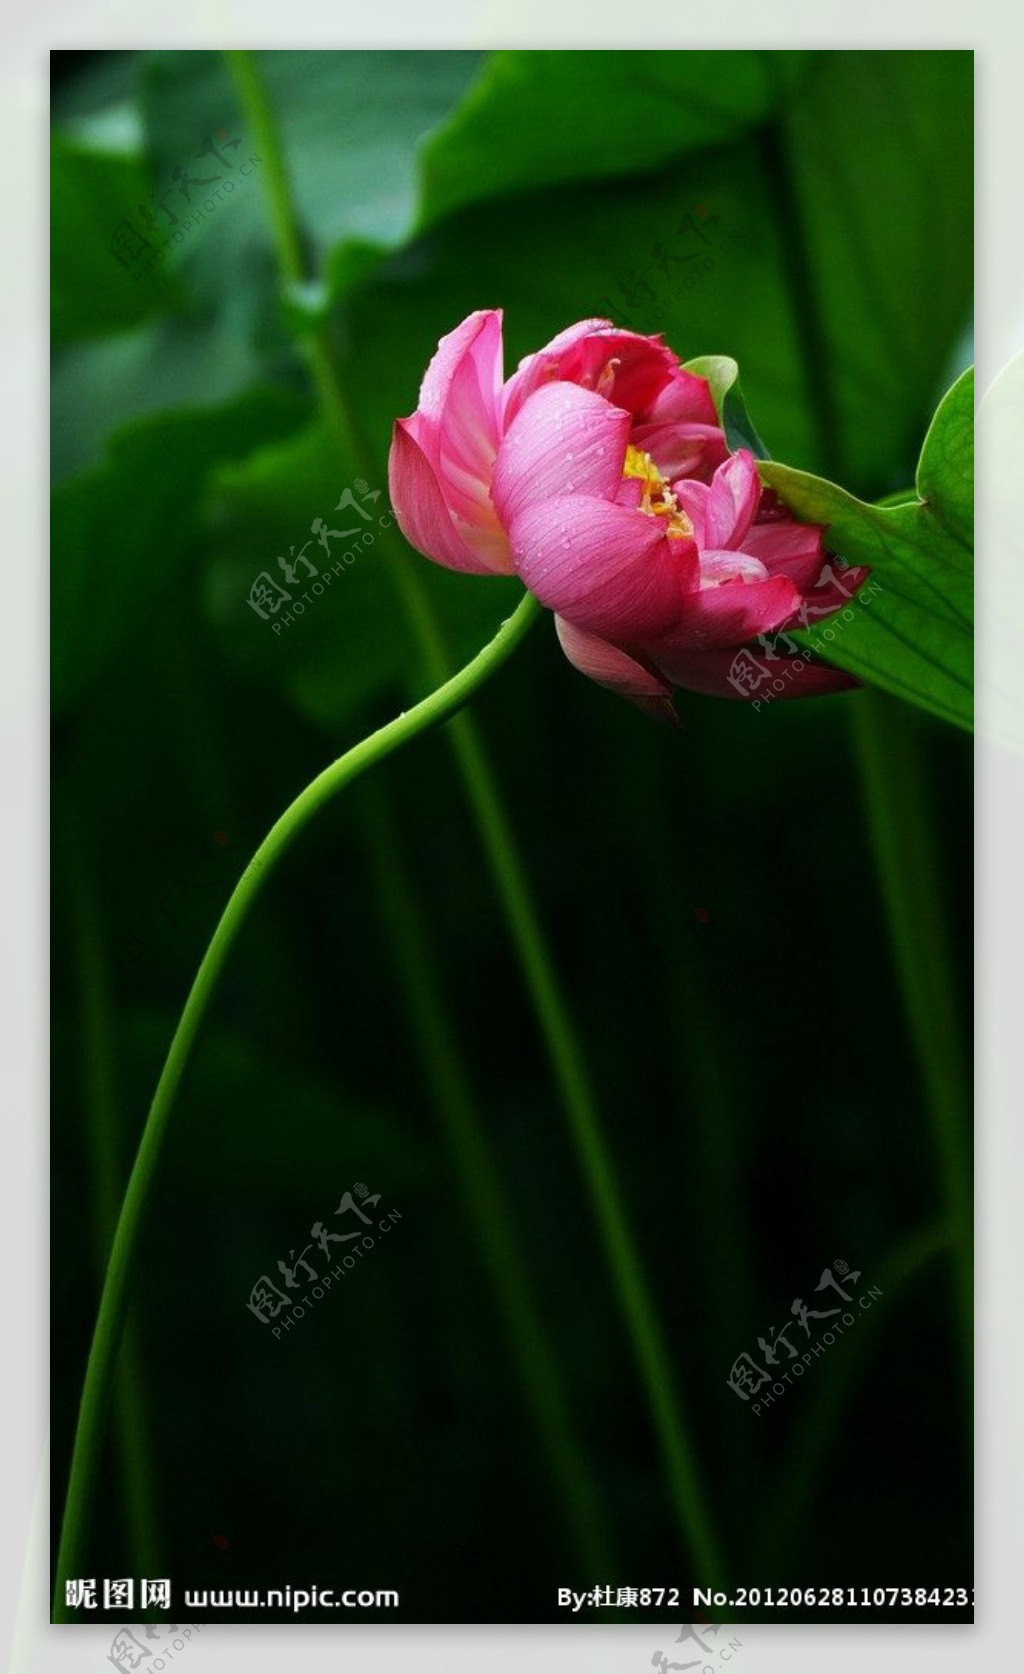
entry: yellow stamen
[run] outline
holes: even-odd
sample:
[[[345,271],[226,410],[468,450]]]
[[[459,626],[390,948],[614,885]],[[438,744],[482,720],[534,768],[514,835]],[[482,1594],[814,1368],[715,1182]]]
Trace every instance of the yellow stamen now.
[[[692,523],[679,505],[668,484],[648,454],[628,443],[623,471],[624,479],[638,479],[644,484],[640,509],[647,514],[667,518],[666,534],[691,537],[693,530]]]

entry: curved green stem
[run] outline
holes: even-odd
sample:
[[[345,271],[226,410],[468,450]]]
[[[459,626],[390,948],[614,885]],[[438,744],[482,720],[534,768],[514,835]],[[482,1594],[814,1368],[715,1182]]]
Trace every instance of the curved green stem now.
[[[528,593],[491,642],[472,661],[426,699],[349,750],[307,786],[272,827],[230,896],[195,977],[157,1086],[118,1219],[86,1369],[68,1485],[65,1514],[56,1569],[54,1619],[67,1620],[63,1595],[63,1580],[82,1573],[89,1512],[98,1471],[105,1416],[123,1328],[136,1249],[158,1160],[178,1087],[228,955],[265,880],[313,816],[344,787],[406,743],[448,720],[504,663],[528,631],[540,608]]]
[[[261,149],[262,174],[279,265],[286,280],[299,283],[305,276],[305,265],[298,222],[294,214],[282,147],[278,138],[276,122],[252,50],[225,50],[224,56],[255,138]]]
[[[111,1032],[110,984],[101,931],[85,855],[85,845],[73,804],[64,809],[63,828],[69,839],[65,852],[73,952],[81,1004],[81,1080],[92,1169],[92,1200],[96,1207],[97,1284],[101,1282],[116,1225],[125,1163],[118,1128]],[[140,1373],[142,1358],[136,1321],[129,1315],[125,1324],[113,1395],[121,1465],[127,1542],[144,1574],[160,1574],[159,1546],[154,1508],[155,1495]]]
[[[285,284],[300,285],[307,277],[307,269],[278,127],[252,50],[227,50],[224,56],[262,158],[262,177],[279,268]],[[335,372],[329,339],[324,329],[304,333],[300,341],[321,408],[336,435],[341,452],[361,474],[370,477],[373,473]],[[397,592],[424,657],[425,671],[432,684],[447,678],[451,669],[430,603],[414,569],[385,540],[384,549],[389,561],[390,579]]]
[[[699,1481],[694,1453],[671,1369],[671,1360],[619,1193],[576,1034],[546,944],[511,828],[477,730],[470,716],[461,716],[449,733],[478,831],[488,860],[589,1190],[612,1277],[662,1453],[675,1515],[698,1572],[711,1584],[724,1577],[721,1557]],[[259,148],[281,272],[287,282],[298,283],[308,277],[278,129],[252,52],[235,50],[226,56],[242,104]],[[444,679],[450,666],[447,651],[424,586],[406,554],[382,542],[391,577],[432,681]],[[303,345],[324,413],[334,429],[340,448],[362,475],[372,476],[358,430],[350,415],[325,331],[303,337]]]

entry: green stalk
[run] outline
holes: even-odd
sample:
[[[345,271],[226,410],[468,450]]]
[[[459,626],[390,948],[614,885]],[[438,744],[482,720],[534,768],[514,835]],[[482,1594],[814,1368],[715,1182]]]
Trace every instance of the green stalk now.
[[[122,1166],[115,1098],[109,981],[98,918],[84,860],[84,843],[72,806],[65,809],[65,833],[69,835],[66,862],[73,951],[81,1003],[81,1075],[92,1175],[92,1200],[96,1208],[95,1241],[98,1278],[102,1278],[115,1229],[121,1192]],[[142,1363],[136,1321],[128,1314],[113,1389],[122,1476],[127,1546],[137,1559],[140,1573],[157,1576],[160,1571],[150,1456],[139,1376]]]
[[[375,786],[368,784],[363,792],[368,837],[367,852],[376,879],[380,911],[389,930],[425,1072],[446,1133],[449,1149],[509,1336],[510,1345],[525,1397],[533,1415],[552,1479],[561,1490],[569,1533],[575,1540],[587,1575],[615,1573],[602,1507],[571,1422],[570,1409],[558,1358],[548,1339],[517,1238],[501,1182],[438,991],[435,961],[431,958],[426,925],[393,828]]]
[[[969,1141],[970,1085],[962,1043],[950,945],[942,909],[943,883],[925,781],[922,754],[912,713],[903,703],[872,690],[863,690],[850,703],[875,863],[885,904],[893,951],[922,1080],[951,1238],[959,1348],[963,1352],[969,1408],[973,1381],[973,1214],[972,1159]]]
[[[850,701],[876,865],[887,910],[888,924],[922,1077],[953,1243],[956,1306],[965,1361],[968,1409],[973,1397],[972,1173],[966,1125],[970,1105],[969,1084],[953,982],[951,957],[941,912],[941,878],[919,755],[905,706],[868,689]],[[840,411],[830,376],[828,340],[812,248],[790,152],[794,139],[773,123],[764,130],[761,142],[766,191],[772,196],[785,231],[779,254],[792,296],[797,341],[803,362],[809,400],[816,415],[824,474],[839,482],[847,480]]]
[[[524,637],[540,608],[528,593],[491,642],[458,673],[414,707],[349,750],[308,785],[271,828],[229,898],[196,975],[168,1053],[142,1135],[116,1227],[85,1376],[72,1459],[56,1570],[54,1620],[73,1619],[64,1606],[63,1580],[84,1573],[89,1513],[97,1479],[106,1413],[124,1325],[135,1257],[158,1161],[177,1091],[202,1021],[230,951],[266,879],[314,815],[353,780],[409,742],[449,719],[504,663]]]
[[[704,1302],[709,1322],[703,1342],[706,1349],[717,1343],[724,1364],[731,1364],[737,1343],[750,1336],[753,1259],[750,1247],[750,1222],[738,1110],[742,1107],[735,1054],[707,1049],[707,1043],[726,1039],[727,1029],[716,1000],[714,982],[708,980],[712,950],[698,946],[692,917],[694,881],[693,855],[684,826],[673,805],[659,729],[651,727],[639,737],[632,762],[635,777],[628,796],[645,811],[642,860],[652,942],[658,951],[663,1038],[672,1044],[680,1128],[687,1164],[702,1186],[692,1207],[698,1245],[716,1251],[705,1281]],[[732,1439],[724,1465],[738,1494],[744,1493],[753,1472],[753,1428],[744,1425]]]
[[[479,829],[501,896],[507,922],[524,973],[590,1195],[616,1295],[646,1393],[667,1476],[674,1512],[698,1574],[714,1586],[724,1581],[724,1568],[698,1476],[694,1454],[672,1373],[671,1358],[621,1198],[575,1032],[544,938],[527,880],[503,808],[474,730],[462,732],[452,740],[472,798]]]
[[[476,728],[469,717],[460,717],[451,730],[451,742],[559,1091],[590,1195],[616,1293],[647,1398],[683,1540],[701,1577],[711,1583],[725,1578],[721,1557],[698,1478],[694,1452],[671,1370],[671,1359],[618,1190],[577,1039],[547,947],[511,829]],[[263,158],[263,176],[281,271],[286,283],[299,284],[307,278],[299,229],[277,126],[252,52],[233,51],[226,54],[239,96]],[[443,679],[449,668],[448,655],[427,594],[403,551],[385,546],[391,575],[432,681]],[[325,333],[319,332],[302,339],[322,405],[343,450],[361,473],[371,477],[360,437],[347,408]]]

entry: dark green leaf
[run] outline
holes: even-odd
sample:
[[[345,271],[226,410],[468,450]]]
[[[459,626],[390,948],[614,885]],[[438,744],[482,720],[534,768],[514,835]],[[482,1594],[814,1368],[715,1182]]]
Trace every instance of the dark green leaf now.
[[[148,190],[140,156],[134,153],[92,150],[54,134],[51,152],[51,341],[56,345],[75,339],[90,338],[132,327],[167,306],[169,292],[166,278],[159,272],[138,283],[133,267],[115,255],[116,229],[128,222],[138,227],[137,205],[147,198]]]
[[[199,505],[207,475],[218,459],[247,454],[264,440],[294,427],[300,405],[280,391],[255,392],[225,407],[155,416],[129,426],[114,438],[102,465],[55,490],[52,509],[53,631],[54,644],[53,701],[57,709],[71,700],[93,679],[126,636],[139,627],[177,578],[195,541]]]
[[[794,134],[790,164],[800,184],[803,225],[815,229],[806,250],[796,242],[790,191],[762,131],[677,159],[670,170],[631,179],[628,185],[586,183],[477,207],[450,219],[390,265],[357,299],[346,342],[358,346],[347,375],[359,388],[361,417],[383,449],[393,415],[413,407],[420,376],[439,336],[475,307],[504,306],[509,366],[575,319],[597,313],[644,332],[661,332],[680,356],[729,356],[743,366],[743,389],[775,454],[803,468],[824,473],[835,440],[843,459],[841,480],[870,499],[903,485],[911,472],[946,359],[971,305],[971,268],[962,228],[970,222],[971,180],[961,158],[960,127],[971,119],[971,54],[823,54],[780,110],[779,122]],[[814,112],[815,147],[859,158],[849,215],[836,200],[843,191],[795,143],[805,104]],[[826,318],[823,339],[808,333],[807,285]],[[832,431],[821,421],[819,389],[832,392]],[[861,217],[861,173],[871,176],[871,214]],[[915,341],[909,360],[893,359],[903,334]],[[911,113],[916,103],[946,112],[946,120]],[[950,253],[939,278],[935,273],[936,250]],[[832,308],[833,285],[845,296],[847,309]]]
[[[282,137],[290,182],[313,273],[322,271],[329,250],[334,284],[351,283],[387,252],[410,237],[419,216],[419,142],[449,114],[476,76],[482,56],[474,52],[270,51],[256,56]],[[242,190],[240,162],[254,151],[223,56],[215,51],[152,54],[145,71],[144,107],[154,169],[168,180],[174,167],[187,164],[190,175],[221,177],[195,198],[221,190],[221,200],[180,246],[178,257],[198,295],[222,294],[226,273],[240,281],[239,250],[254,241],[269,255],[271,242],[258,166],[253,185]],[[243,143],[235,150],[219,147],[225,163],[212,156],[197,158],[208,137],[226,128]],[[230,200],[223,196],[224,182],[236,184]],[[245,196],[244,222],[237,213]]]
[[[489,638],[522,590],[515,580],[464,577],[442,570],[409,550],[390,522],[385,475],[371,484],[358,480],[325,427],[318,424],[219,471],[210,504],[211,564],[206,599],[229,654],[254,678],[277,685],[312,719],[338,739],[370,705],[401,705],[433,684],[420,669],[420,655],[395,582],[395,565],[415,566],[418,584],[434,605],[454,667],[472,655]],[[263,617],[248,604],[251,586],[262,571],[293,595]],[[360,526],[373,535],[372,545],[328,538],[326,550],[312,528],[319,517],[330,530]],[[364,526],[360,511],[336,509],[345,487],[372,514]],[[294,588],[278,560],[282,557],[302,579]],[[296,571],[294,555],[303,549],[307,565]]]
[[[714,51],[610,53],[529,50],[495,52],[479,81],[456,112],[424,147],[424,186],[421,225],[428,226],[455,209],[497,194],[586,179],[621,176],[664,164],[672,156],[727,141],[765,117],[795,85],[808,55],[797,52]]]
[[[969,139],[973,123],[973,55],[967,51],[838,52],[817,54],[814,72],[783,107],[782,141],[766,146],[767,183],[780,236],[779,258],[790,285],[802,347],[802,395],[820,431],[819,469],[871,499],[904,485],[914,462],[919,438],[944,384],[949,349],[968,317],[972,287],[973,164]],[[783,437],[769,428],[775,453],[796,460]],[[759,390],[754,403],[768,430]]]

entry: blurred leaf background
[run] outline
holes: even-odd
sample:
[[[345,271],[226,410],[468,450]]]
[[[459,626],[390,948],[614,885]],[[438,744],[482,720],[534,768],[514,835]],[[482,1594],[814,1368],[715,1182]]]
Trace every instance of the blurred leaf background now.
[[[436,340],[475,307],[504,307],[507,365],[590,313],[664,335],[680,356],[733,355],[753,419],[776,460],[872,501],[909,487],[935,405],[970,357],[972,55],[962,52],[327,52],[258,54],[299,216],[306,280],[284,284],[275,251],[266,170],[222,55],[205,51],[53,55],[54,1264],[54,1489],[57,1512],[109,1225],[177,1014],[231,883],[276,815],[323,765],[431,684],[377,545],[278,633],[248,606],[249,587],[358,481],[384,492],[391,421],[411,409]],[[674,1528],[651,1430],[543,1050],[445,736],[427,738],[322,817],[269,889],[232,961],[182,1094],[162,1167],[93,1532],[95,1574],[171,1574],[183,1585],[400,1585],[406,1620],[553,1620],[556,1586],[700,1584]],[[964,734],[872,692],[762,710],[683,695],[683,733],[664,731],[572,673],[546,621],[475,707],[587,1055],[611,1152],[670,1341],[707,1491],[735,1582],[970,1584],[970,1444],[950,1262],[949,1153],[967,1129],[957,1058],[968,1015],[970,763]],[[446,1016],[541,1308],[545,1356],[556,1360],[613,1547],[607,1575],[588,1570],[560,1516],[425,1061],[394,904],[409,894],[432,1000]],[[358,1179],[403,1215],[391,1241],[279,1343],[245,1311],[249,1290]],[[729,1369],[839,1257],[885,1288],[885,1300],[760,1419],[725,1386]],[[450,576],[411,556],[456,661],[490,637],[517,588]],[[868,715],[897,741],[916,800],[900,841],[886,840]],[[919,932],[949,973],[950,1040],[931,1042],[911,969]],[[347,438],[320,405],[307,354],[327,343],[352,419]],[[151,248],[131,262],[111,253],[124,220]]]

